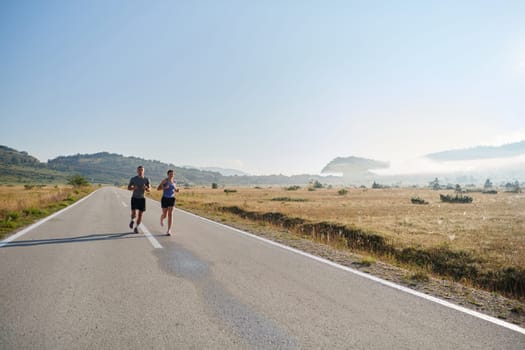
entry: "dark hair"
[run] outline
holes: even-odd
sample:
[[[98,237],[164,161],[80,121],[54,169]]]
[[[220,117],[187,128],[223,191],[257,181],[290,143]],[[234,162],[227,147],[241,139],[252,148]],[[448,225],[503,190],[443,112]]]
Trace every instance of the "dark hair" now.
[[[144,168],[143,165],[139,165],[137,168],[137,169]]]
[[[171,171],[172,173],[175,172],[171,169],[170,168],[167,172],[168,175]]]

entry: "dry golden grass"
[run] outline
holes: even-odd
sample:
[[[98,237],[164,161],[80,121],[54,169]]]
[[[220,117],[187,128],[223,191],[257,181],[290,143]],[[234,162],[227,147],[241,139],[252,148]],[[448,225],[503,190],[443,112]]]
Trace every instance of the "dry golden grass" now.
[[[72,191],[72,187],[36,186],[30,189],[27,189],[23,186],[0,186],[0,213],[10,211],[20,211],[29,207],[39,208],[52,202],[60,201],[68,197]]]
[[[71,186],[34,186],[28,187],[19,185],[17,186],[0,186],[0,237],[4,234],[14,230],[65,206],[92,191],[93,187],[74,188]]]
[[[291,217],[297,217],[315,222],[326,221],[358,228],[379,234],[396,247],[420,247],[425,248],[445,246],[452,250],[463,250],[485,259],[488,267],[512,267],[525,268],[525,198],[525,194],[499,192],[495,194],[468,193],[474,200],[471,204],[444,203],[440,201],[439,194],[453,194],[453,191],[437,191],[422,189],[349,189],[346,195],[337,194],[339,189],[317,189],[313,191],[304,188],[294,191],[289,191],[282,188],[264,188],[230,187],[238,192],[226,193],[221,189],[197,188],[182,190],[178,196],[178,203],[185,208],[204,208],[205,204],[214,203],[218,206],[237,206],[248,211],[263,212],[278,212]],[[411,197],[419,197],[430,203],[426,205],[411,204]],[[304,201],[271,200],[282,197]],[[161,196],[159,191],[151,196]]]

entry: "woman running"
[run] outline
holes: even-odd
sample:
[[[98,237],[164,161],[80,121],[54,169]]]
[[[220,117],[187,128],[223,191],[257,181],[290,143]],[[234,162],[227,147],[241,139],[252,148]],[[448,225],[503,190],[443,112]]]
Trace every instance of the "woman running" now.
[[[168,177],[163,180],[162,181],[157,188],[157,190],[163,190],[163,195],[161,201],[162,214],[160,220],[160,225],[164,227],[164,219],[168,216],[168,226],[166,234],[168,236],[172,236],[173,211],[175,204],[175,192],[180,192],[176,185],[176,182],[174,178],[174,171],[170,169],[167,173]]]

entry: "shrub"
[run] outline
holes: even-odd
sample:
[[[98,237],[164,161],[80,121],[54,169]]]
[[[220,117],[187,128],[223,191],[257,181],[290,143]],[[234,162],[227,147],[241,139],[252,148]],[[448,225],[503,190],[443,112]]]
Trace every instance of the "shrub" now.
[[[323,188],[323,185],[317,180],[315,180],[313,184],[313,188]]]
[[[217,189],[218,188],[218,184],[216,183],[212,183],[211,186],[212,189]]]
[[[428,202],[423,199],[419,197],[412,197],[411,200],[412,203],[415,204],[429,204]]]
[[[42,215],[42,210],[34,207],[30,207],[28,208],[22,210],[24,211],[22,211],[26,216],[33,215]]]
[[[344,189],[340,189],[338,192],[339,195],[346,195],[348,192],[348,190]]]
[[[369,257],[363,257],[360,261],[356,261],[354,264],[358,265],[362,267],[368,267],[372,265],[373,263],[374,265],[376,261],[373,257]]]
[[[430,278],[429,277],[427,273],[420,271],[418,272],[412,273],[412,274],[408,276],[408,278],[410,281],[417,282],[428,282]]]
[[[14,212],[8,212],[6,216],[6,221],[16,221],[19,217],[20,216],[19,212],[12,211]]]
[[[234,193],[238,191],[234,189],[224,189],[224,192],[228,194],[229,193]]]
[[[439,190],[441,186],[440,185],[438,178],[435,178],[434,180],[429,183],[429,187],[433,189],[434,190]]]
[[[291,186],[287,187],[286,186],[285,190],[290,191],[294,191],[300,189],[300,186],[296,185]]]
[[[386,189],[390,188],[389,186],[380,184],[375,182],[375,180],[372,185],[372,188],[375,189]]]
[[[472,197],[460,195],[456,194],[455,196],[447,195],[440,194],[440,198],[442,202],[453,203],[470,203],[474,200],[473,199]]]
[[[80,187],[89,185],[89,184],[86,178],[81,175],[77,175],[79,174],[71,176],[68,180],[68,184],[73,186],[76,187]]]
[[[282,197],[276,197],[271,199],[273,201],[278,201],[295,202],[304,202],[308,200],[300,198]]]

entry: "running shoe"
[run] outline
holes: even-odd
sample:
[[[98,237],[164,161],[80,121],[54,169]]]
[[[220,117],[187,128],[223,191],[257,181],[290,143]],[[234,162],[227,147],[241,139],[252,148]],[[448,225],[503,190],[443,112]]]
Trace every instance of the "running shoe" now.
[[[139,233],[138,228],[139,227],[135,227],[134,229],[134,233]]]
[[[129,224],[129,228],[132,229],[133,227],[134,222],[132,219]]]

